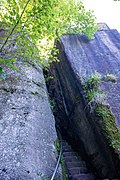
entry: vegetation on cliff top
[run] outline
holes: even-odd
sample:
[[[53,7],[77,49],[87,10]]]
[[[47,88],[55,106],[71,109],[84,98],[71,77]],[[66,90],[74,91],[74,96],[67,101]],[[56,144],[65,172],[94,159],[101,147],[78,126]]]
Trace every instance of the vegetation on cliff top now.
[[[8,53],[8,57],[21,57],[26,58],[32,61],[35,60],[45,66],[51,62],[51,56],[52,58],[51,52],[52,50],[54,55],[57,53],[54,47],[54,40],[60,36],[65,33],[82,33],[86,34],[89,38],[93,37],[93,36],[97,29],[97,26],[95,22],[95,17],[92,11],[86,11],[84,7],[82,2],[73,0],[18,0],[0,0],[0,22],[1,30],[7,29],[5,38],[0,37],[1,41],[0,42],[0,50],[3,55]],[[17,51],[12,53],[6,48],[9,44],[14,46]]]

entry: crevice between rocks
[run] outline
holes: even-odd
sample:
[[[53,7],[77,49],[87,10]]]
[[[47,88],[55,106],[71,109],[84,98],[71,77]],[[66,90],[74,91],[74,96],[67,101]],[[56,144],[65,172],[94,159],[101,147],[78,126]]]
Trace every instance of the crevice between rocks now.
[[[56,128],[67,141],[72,145],[73,149],[79,153],[86,162],[89,169],[96,175],[98,179],[104,179],[109,178],[111,179],[120,177],[120,163],[117,156],[109,146],[108,143],[101,132],[101,128],[98,125],[94,120],[95,117],[91,116],[88,110],[84,111],[87,103],[85,99],[84,99],[82,87],[79,80],[74,76],[74,73],[70,65],[66,55],[62,48],[60,43],[58,43],[58,48],[60,51],[59,57],[63,60],[58,63],[53,63],[49,69],[49,71],[44,71],[44,75],[46,79],[46,83],[49,95],[52,100],[52,106],[53,112],[55,119]]]

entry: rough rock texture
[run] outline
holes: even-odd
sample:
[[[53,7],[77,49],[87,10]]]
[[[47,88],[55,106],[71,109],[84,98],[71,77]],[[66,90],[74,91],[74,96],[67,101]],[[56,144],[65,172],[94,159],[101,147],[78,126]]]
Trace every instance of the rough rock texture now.
[[[64,35],[61,39],[57,44],[58,49],[60,50],[59,55],[60,63],[54,63],[51,67],[51,74],[55,78],[49,82],[49,89],[52,93],[56,106],[56,110],[55,114],[56,120],[56,125],[60,128],[62,132],[66,133],[74,140],[80,144],[81,149],[89,162],[97,173],[97,174],[100,179],[109,178],[118,178],[120,170],[120,163],[116,159],[113,154],[106,140],[101,132],[101,128],[97,124],[93,117],[89,116],[86,112],[86,105],[83,97],[83,93],[80,78],[87,78],[88,76],[96,71],[103,76],[109,73],[115,74],[118,78],[117,79],[117,83],[107,82],[102,84],[102,88],[106,89],[106,93],[108,96],[108,100],[114,114],[116,118],[116,123],[119,128],[120,122],[119,115],[120,107],[119,100],[120,94],[119,90],[120,80],[120,55],[119,50],[120,46],[119,43],[120,37],[119,33],[115,30],[110,30],[105,24],[95,35],[95,40],[89,40],[83,35]]]
[[[56,133],[54,123],[54,119],[49,105],[47,93],[43,75],[41,68],[37,66],[28,66],[23,62],[18,62],[17,65],[23,73],[20,73],[11,69],[7,69],[7,76],[6,80],[0,80],[0,180],[36,180],[46,178],[51,176],[54,170],[56,162],[56,150],[54,144],[56,137]]]
[[[108,82],[104,83],[103,83],[102,87],[104,90],[107,96],[108,103],[110,104],[111,109],[114,114],[116,118],[116,123],[119,129],[120,129],[120,90],[119,92],[120,86],[120,34],[116,31],[118,30],[112,30],[108,28],[104,23],[103,25],[101,25],[100,29],[95,35],[95,39],[91,40],[88,40],[85,36],[77,35],[67,35],[62,38],[61,39],[61,43],[63,47],[65,54],[66,54],[70,64],[76,76],[84,78],[88,77],[88,76],[96,71],[102,75],[103,76],[107,74],[112,74],[116,75],[117,79],[117,83]]]

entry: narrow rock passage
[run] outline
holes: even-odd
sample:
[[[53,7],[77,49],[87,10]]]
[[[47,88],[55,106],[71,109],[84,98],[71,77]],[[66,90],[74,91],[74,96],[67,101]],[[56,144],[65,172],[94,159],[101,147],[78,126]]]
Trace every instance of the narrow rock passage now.
[[[60,59],[60,63],[53,63],[50,68],[48,75],[54,77],[47,82],[47,84],[49,93],[54,103],[54,114],[56,122],[56,128],[60,130],[64,134],[66,134],[69,139],[72,143],[75,142],[79,147],[79,155],[82,150],[82,157],[91,164],[92,169],[94,169],[97,174],[97,178],[100,177],[99,179],[111,179],[120,178],[120,162],[118,156],[114,150],[110,145],[108,139],[104,135],[101,123],[102,119],[97,116],[97,117],[89,111],[86,107],[88,103],[85,98],[84,90],[82,85],[84,78],[88,78],[91,73],[98,72],[103,77],[107,74],[114,74],[118,77],[117,79],[117,83],[107,82],[102,83],[102,90],[104,90],[107,97],[107,102],[109,103],[116,121],[116,126],[120,127],[119,126],[119,110],[120,106],[119,101],[119,95],[120,65],[120,56],[119,49],[120,47],[118,43],[120,36],[116,31],[110,30],[107,26],[106,29],[101,30],[96,33],[94,40],[87,40],[84,36],[78,35],[66,35],[61,38],[57,43],[57,47],[59,50],[58,58]]]
[[[86,166],[86,162],[82,160],[82,159],[72,148],[67,142],[66,140],[62,140],[63,153],[63,158],[65,163],[67,174],[68,172],[68,180],[94,180],[96,179],[94,175],[90,172]]]

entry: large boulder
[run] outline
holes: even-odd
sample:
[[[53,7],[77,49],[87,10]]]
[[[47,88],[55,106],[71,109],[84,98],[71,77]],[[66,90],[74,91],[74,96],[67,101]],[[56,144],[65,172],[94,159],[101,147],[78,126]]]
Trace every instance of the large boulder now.
[[[50,107],[48,99],[47,92],[42,70],[37,63],[33,65],[21,61],[17,61],[16,66],[20,69],[20,72],[9,68],[5,68],[7,75],[6,80],[0,79],[0,180],[35,180],[39,180],[45,178],[51,177],[55,167],[56,161],[56,151],[54,143],[56,139],[56,132],[55,128],[54,119]]]
[[[115,30],[110,30],[104,23],[95,35],[95,39],[90,40],[83,35],[74,35],[76,34],[62,36],[59,42],[57,42],[57,47],[59,50],[59,56],[60,62],[52,64],[50,71],[54,78],[49,81],[48,85],[55,102],[56,106],[56,112],[54,113],[56,118],[56,123],[61,132],[67,133],[68,136],[77,142],[77,144],[80,144],[80,152],[82,148],[83,153],[97,174],[99,178],[115,178],[119,176],[120,168],[120,162],[118,156],[110,146],[101,126],[98,122],[103,121],[97,117],[89,111],[88,105],[89,101],[86,101],[85,94],[83,89],[83,85],[84,79],[86,79],[93,73],[97,72],[101,74],[101,77],[103,77],[107,74],[115,74],[117,78],[117,82],[114,83],[110,81],[101,83],[101,87],[105,92],[107,96],[107,102],[109,105],[115,119],[115,121],[110,127],[115,127],[114,132],[118,132],[120,127],[120,117],[119,119],[120,105],[119,103],[120,93],[119,89],[120,85],[120,51],[119,53],[120,45],[119,43],[120,39],[120,34]],[[117,139],[119,145],[120,139]]]

